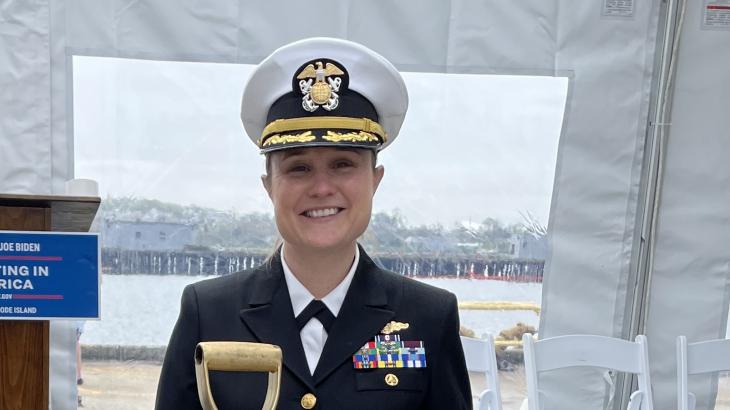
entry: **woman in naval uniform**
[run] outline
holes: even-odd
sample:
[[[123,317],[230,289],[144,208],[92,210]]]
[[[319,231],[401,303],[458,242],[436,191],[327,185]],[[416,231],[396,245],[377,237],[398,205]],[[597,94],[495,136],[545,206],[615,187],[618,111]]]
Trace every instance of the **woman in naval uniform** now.
[[[316,38],[299,41],[278,49],[258,66],[245,87],[242,105],[242,120],[247,133],[266,157],[266,174],[261,179],[274,207],[275,219],[283,244],[267,262],[254,269],[189,285],[183,292],[180,313],[166,352],[158,388],[156,409],[199,409],[193,358],[195,347],[200,341],[245,341],[275,344],[281,347],[284,360],[278,409],[471,409],[471,392],[459,335],[457,300],[453,294],[379,268],[356,242],[369,223],[373,198],[385,170],[376,164],[376,154],[395,140],[407,110],[407,92],[400,74],[387,60],[362,45],[343,40]],[[213,397],[220,409],[261,409],[267,386],[267,375],[254,373],[213,372],[210,381]]]

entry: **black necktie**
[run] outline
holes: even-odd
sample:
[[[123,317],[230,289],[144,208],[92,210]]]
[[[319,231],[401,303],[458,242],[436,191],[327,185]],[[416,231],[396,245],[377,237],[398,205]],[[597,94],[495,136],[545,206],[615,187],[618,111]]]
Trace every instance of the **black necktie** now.
[[[302,312],[295,318],[300,331],[309,322],[312,317],[316,317],[322,324],[325,330],[329,333],[331,327],[335,321],[335,317],[325,304],[320,300],[312,300]]]

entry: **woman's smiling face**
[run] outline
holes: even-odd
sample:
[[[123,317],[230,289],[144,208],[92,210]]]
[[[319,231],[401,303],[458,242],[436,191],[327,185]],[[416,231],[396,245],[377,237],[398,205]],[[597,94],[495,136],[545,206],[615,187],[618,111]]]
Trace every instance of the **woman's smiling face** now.
[[[374,167],[374,152],[366,149],[319,147],[294,148],[271,153],[269,174],[262,177],[266,190],[273,203],[277,227],[287,246],[320,250],[353,246],[357,239],[367,228],[371,215],[373,197],[382,178],[384,170],[382,166]]]

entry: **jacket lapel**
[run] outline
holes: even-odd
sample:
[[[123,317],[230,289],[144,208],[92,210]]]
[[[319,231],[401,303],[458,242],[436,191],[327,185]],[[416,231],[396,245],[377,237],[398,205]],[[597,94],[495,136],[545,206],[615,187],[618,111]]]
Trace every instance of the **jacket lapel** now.
[[[247,286],[250,290],[247,294],[248,301],[244,301],[244,307],[240,313],[242,320],[255,336],[259,342],[274,344],[281,347],[283,355],[283,365],[312,390],[314,388],[312,377],[309,371],[297,326],[295,320],[287,287],[283,277],[283,273],[278,252],[270,258],[267,266],[256,273],[258,275],[252,283]]]
[[[360,262],[337,318],[329,334],[313,376],[315,385],[322,381],[346,360],[351,360],[352,355],[366,343],[374,337],[395,314],[389,302],[381,271],[361,248],[360,252]]]

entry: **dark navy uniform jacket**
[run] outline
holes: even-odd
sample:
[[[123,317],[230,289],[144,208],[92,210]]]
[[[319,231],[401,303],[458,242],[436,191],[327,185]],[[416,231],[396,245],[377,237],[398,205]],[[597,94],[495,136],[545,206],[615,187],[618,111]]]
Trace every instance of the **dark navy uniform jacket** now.
[[[160,410],[200,409],[194,369],[194,350],[199,341],[243,341],[268,343],[280,346],[283,352],[283,365],[278,409],[301,409],[301,397],[309,392],[317,397],[315,409],[337,410],[350,409],[432,409],[449,410],[472,409],[470,385],[459,335],[459,322],[456,298],[451,293],[381,269],[361,250],[360,262],[337,318],[329,333],[323,351],[313,375],[309,371],[278,254],[258,268],[189,285],[183,292],[180,314],[167,349],[158,387],[156,408]],[[424,341],[427,368],[354,369],[352,357],[363,345],[372,340],[391,321],[408,323],[410,327],[397,333],[403,341]],[[267,376],[262,373],[211,372],[211,390],[219,409],[261,409],[266,392]],[[397,375],[398,385],[389,387],[384,377],[390,373]]]

